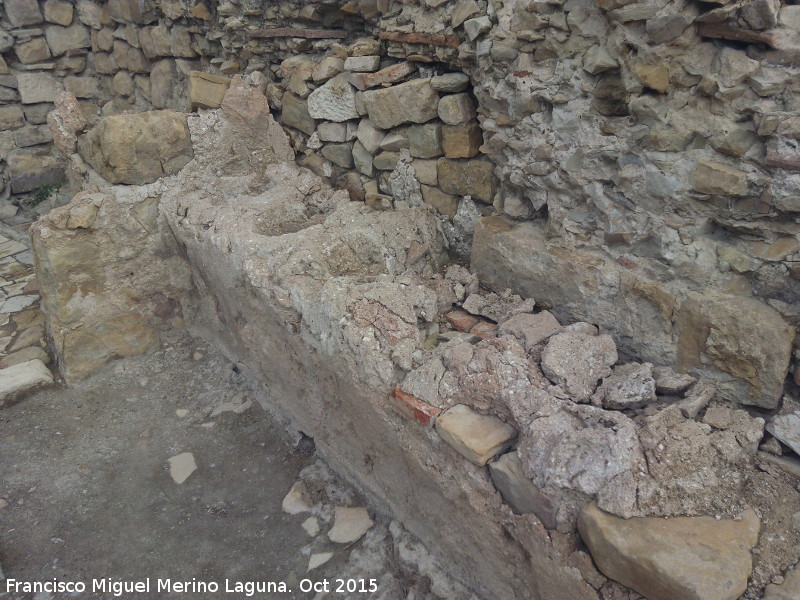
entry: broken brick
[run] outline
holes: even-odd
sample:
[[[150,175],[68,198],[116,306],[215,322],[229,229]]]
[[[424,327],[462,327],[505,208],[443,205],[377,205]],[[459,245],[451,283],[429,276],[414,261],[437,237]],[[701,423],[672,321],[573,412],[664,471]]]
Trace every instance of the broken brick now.
[[[432,423],[434,419],[441,411],[441,410],[421,400],[410,394],[406,393],[398,386],[393,391],[390,396],[395,399],[395,406],[404,414],[412,418],[424,427],[429,427]]]

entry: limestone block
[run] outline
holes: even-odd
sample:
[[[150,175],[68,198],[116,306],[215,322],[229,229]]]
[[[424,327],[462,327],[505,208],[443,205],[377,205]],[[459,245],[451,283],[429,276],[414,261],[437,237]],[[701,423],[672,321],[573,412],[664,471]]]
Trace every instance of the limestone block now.
[[[436,160],[414,159],[411,163],[415,173],[415,178],[422,184],[429,186],[438,186],[438,175],[437,162]]]
[[[307,101],[289,92],[285,92],[282,98],[282,110],[280,119],[282,123],[288,126],[293,127],[309,135],[313,134],[315,130],[315,121],[310,115]]]
[[[68,26],[72,23],[74,10],[72,4],[59,0],[48,0],[43,4],[44,12],[44,17],[46,21],[63,26]]]
[[[376,169],[386,171],[390,171],[395,168],[399,160],[399,153],[395,152],[382,152],[373,159],[373,164]]]
[[[411,157],[418,158],[434,158],[442,155],[442,127],[441,123],[427,123],[420,125],[413,125],[407,129]]]
[[[325,56],[314,68],[312,72],[312,77],[315,82],[321,82],[326,81],[338,75],[344,71],[344,61],[342,58],[335,56]]]
[[[556,318],[548,311],[543,311],[536,314],[527,313],[517,314],[500,324],[499,329],[500,335],[510,334],[518,338],[523,344],[527,351],[561,331],[562,327]]]
[[[409,148],[409,142],[407,132],[392,131],[394,132],[387,133],[380,143],[380,149],[382,150],[395,152],[400,150]]]
[[[516,452],[510,452],[500,456],[497,461],[488,464],[491,477],[494,484],[507,504],[518,514],[535,514],[546,528],[555,529],[557,525],[556,519],[559,503],[557,498],[541,492],[533,482],[525,476],[519,456]]]
[[[382,86],[399,82],[406,77],[416,71],[417,67],[413,63],[407,62],[401,62],[372,73],[356,73],[352,72],[347,75],[348,81],[354,86],[360,90],[366,90],[373,87]]]
[[[321,152],[324,157],[342,168],[349,169],[354,167],[352,148],[349,143],[342,143],[338,144],[328,144],[324,146]]]
[[[708,194],[719,195],[744,196],[748,194],[747,173],[729,166],[723,163],[703,159],[698,161],[691,175],[691,182],[694,189],[699,192]]]
[[[100,30],[102,27],[102,7],[93,1],[91,0],[78,0],[77,5],[78,15],[81,22],[95,30]]]
[[[430,82],[432,88],[437,91],[445,93],[457,93],[466,90],[469,84],[469,76],[464,73],[448,73],[443,75],[433,77]]]
[[[8,105],[4,106],[0,106],[0,131],[21,128],[25,123],[25,119],[23,111],[21,107],[14,105]]]
[[[376,127],[383,129],[390,129],[405,123],[424,123],[438,116],[438,110],[439,95],[431,88],[429,79],[418,79],[387,88],[376,90],[369,90],[364,93],[364,103],[370,119]]]
[[[347,130],[347,125],[344,123],[322,122],[317,127],[317,132],[321,141],[326,142],[343,142],[348,141]]]
[[[189,99],[193,108],[219,108],[230,85],[230,79],[198,71],[189,71]]]
[[[422,184],[421,189],[423,200],[434,207],[439,213],[452,219],[456,214],[458,206],[457,198],[443,192],[438,188],[433,186]]]
[[[313,119],[321,119],[329,121],[340,122],[358,118],[360,113],[356,110],[355,89],[348,82],[343,73],[335,77],[311,93],[308,98],[308,112]],[[372,120],[375,125],[379,125]]]
[[[439,118],[446,124],[451,125],[459,125],[467,123],[476,117],[476,110],[474,104],[468,94],[462,93],[460,94],[446,95],[439,100],[438,111]]]
[[[674,600],[678,598],[694,598],[706,600],[735,600],[745,591],[752,568],[751,550],[757,541],[761,522],[753,510],[747,508],[740,521],[717,520],[713,517],[679,517],[670,519],[641,517],[626,520],[603,512],[593,503],[589,503],[581,512],[578,522],[579,531],[600,571],[609,577],[635,590],[650,600]]]
[[[77,98],[95,98],[99,96],[98,81],[97,77],[87,76],[68,76],[64,78],[65,90]]]
[[[50,52],[45,39],[41,37],[37,37],[26,42],[22,42],[16,45],[15,52],[21,63],[28,64],[43,62],[50,58]]]
[[[70,50],[73,50],[91,47],[91,40],[88,28],[77,22],[68,27],[64,27],[52,25],[45,28],[45,37],[49,46],[53,56],[59,56]]]
[[[445,193],[458,196],[470,196],[485,203],[489,203],[493,200],[494,188],[493,166],[490,162],[482,160],[455,160],[443,158],[438,161],[438,184]]]
[[[53,376],[45,364],[40,359],[35,359],[10,366],[0,370],[0,408],[10,403],[23,394],[53,383]]]
[[[21,72],[17,74],[18,87],[20,94],[22,103],[27,104],[50,103],[54,102],[59,92],[63,91],[63,85],[54,77],[48,73],[38,72]]]
[[[542,354],[542,369],[546,376],[556,385],[562,385],[567,393],[576,401],[587,401],[596,389],[598,380],[607,377],[611,374],[611,367],[618,359],[616,345],[610,335],[592,336],[574,332],[565,332],[552,336]]]
[[[163,25],[142,28],[139,33],[139,41],[141,49],[146,57],[151,59],[153,58],[171,56],[172,49],[171,45],[172,43],[169,29]]]
[[[460,454],[476,465],[483,466],[490,460],[510,447],[516,438],[516,430],[496,417],[481,415],[465,405],[458,404],[441,414],[435,422],[435,429],[440,436]]]
[[[29,192],[44,185],[55,184],[65,181],[65,173],[54,157],[43,154],[39,151],[26,149],[12,152],[7,158],[12,192],[17,193]]]
[[[479,154],[480,147],[483,142],[483,136],[482,131],[477,123],[471,123],[464,125],[444,125],[442,128],[442,147],[445,157],[453,159],[462,158],[473,158]]]
[[[22,148],[51,142],[53,138],[47,125],[41,125],[37,126],[29,126],[18,129],[14,133],[14,139],[17,147]]]
[[[369,119],[362,119],[359,123],[356,135],[358,140],[370,154],[374,154],[380,147],[382,141],[386,134],[386,132],[375,127]]]
[[[709,363],[720,370],[720,374],[706,373],[715,380],[720,396],[730,401],[770,408],[778,407],[791,357],[794,329],[771,307],[753,298],[707,294],[690,294],[682,303],[676,315],[678,354],[678,367],[682,370],[697,368]],[[763,334],[769,330],[769,337]]]
[[[192,157],[192,147],[185,114],[169,111],[154,111],[145,113],[116,115],[103,118],[95,127],[79,139],[78,148],[81,157],[109,182],[139,185],[152,182],[161,177],[178,172]]]
[[[356,169],[364,175],[369,177],[373,176],[374,171],[373,162],[373,156],[358,139],[354,144],[352,150],[352,157]]]
[[[37,0],[5,0],[5,12],[13,27],[19,28],[38,24],[42,22],[43,18]]]
[[[358,57],[348,57],[344,62],[344,70],[352,72],[374,72],[379,68],[380,62],[380,56],[360,56]]]

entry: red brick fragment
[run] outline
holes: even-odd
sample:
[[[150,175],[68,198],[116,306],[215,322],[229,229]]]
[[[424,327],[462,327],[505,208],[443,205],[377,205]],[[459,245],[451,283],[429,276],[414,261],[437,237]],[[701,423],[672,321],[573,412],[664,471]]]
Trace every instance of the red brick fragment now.
[[[410,394],[404,393],[398,385],[390,396],[395,399],[395,404],[400,411],[411,418],[415,420],[424,427],[429,427],[432,423],[434,419],[441,411],[441,410],[421,400]]]
[[[444,316],[453,328],[458,331],[467,332],[481,320],[473,315],[472,315],[461,309],[457,309],[447,313]]]

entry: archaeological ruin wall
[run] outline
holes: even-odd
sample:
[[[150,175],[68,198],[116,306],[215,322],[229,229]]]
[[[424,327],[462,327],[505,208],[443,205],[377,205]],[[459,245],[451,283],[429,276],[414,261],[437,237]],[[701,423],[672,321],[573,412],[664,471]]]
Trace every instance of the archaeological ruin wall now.
[[[800,381],[797,329],[800,312],[800,162],[797,92],[800,79],[800,6],[767,0],[745,2],[385,0],[269,4],[248,2],[6,0],[0,34],[0,135],[5,198],[18,202],[60,181],[70,203],[47,214],[32,230],[48,330],[59,368],[68,381],[87,377],[112,360],[153,349],[166,329],[185,326],[217,342],[264,390],[264,399],[295,429],[313,437],[322,455],[371,494],[450,564],[451,572],[485,598],[631,598],[620,582],[649,598],[754,598],[798,560],[798,531],[783,507],[797,500],[796,398]],[[622,549],[612,538],[643,540],[666,521],[675,516],[663,542],[685,557],[653,576],[637,546]],[[721,551],[720,580],[701,573],[687,584],[678,574],[692,568],[693,544],[711,540]],[[455,509],[463,526],[445,522]]]

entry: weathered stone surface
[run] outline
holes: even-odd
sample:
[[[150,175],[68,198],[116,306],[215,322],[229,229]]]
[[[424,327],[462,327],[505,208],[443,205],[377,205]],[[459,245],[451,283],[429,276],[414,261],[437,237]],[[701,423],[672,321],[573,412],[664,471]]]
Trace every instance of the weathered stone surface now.
[[[601,45],[595,45],[586,52],[583,59],[583,69],[592,74],[596,75],[600,73],[618,68],[618,64],[616,60],[608,54],[608,52]]]
[[[364,93],[364,100],[370,119],[376,127],[383,129],[389,129],[405,123],[424,123],[436,117],[439,99],[438,94],[430,87],[430,79],[418,79],[380,90],[369,90]]]
[[[499,459],[488,464],[493,483],[502,496],[504,501],[517,513],[523,514],[530,513],[535,514],[546,528],[555,529],[557,525],[556,517],[559,504],[558,499],[545,494],[538,489],[533,482],[524,475],[521,461],[516,451],[501,455]]]
[[[576,401],[587,401],[596,389],[598,381],[611,375],[611,367],[618,359],[616,345],[610,335],[591,336],[573,332],[564,332],[551,337],[542,354],[542,370],[554,384],[562,385],[566,392]]]
[[[598,568],[607,576],[637,591],[652,600],[673,600],[680,598],[703,600],[735,600],[745,591],[752,567],[751,548],[757,543],[760,524],[758,516],[750,509],[746,510],[741,521],[717,520],[712,517],[642,518],[622,519],[603,512],[593,502],[582,510],[578,523],[581,536],[587,545]]]
[[[374,157],[373,163],[374,167],[379,170],[391,171],[391,170],[395,169],[400,157],[398,152],[382,152]]]
[[[646,23],[646,31],[652,43],[657,44],[661,44],[669,41],[681,35],[693,21],[693,17],[687,14],[672,14],[648,19]]]
[[[230,85],[230,79],[226,77],[218,76],[198,71],[189,71],[189,99],[193,108],[217,108],[221,106],[225,95]]]
[[[309,113],[308,102],[289,92],[286,92],[283,96],[282,101],[281,122],[288,126],[293,127],[310,135],[315,132],[315,122]]]
[[[96,126],[79,139],[78,148],[82,158],[111,183],[142,184],[151,182],[161,177],[178,172],[192,157],[192,146],[185,114],[169,111],[155,111],[147,113],[118,115],[106,117]]]
[[[513,316],[499,325],[499,331],[501,335],[509,334],[519,338],[527,351],[561,331],[562,327],[556,318],[548,310],[536,314],[526,313],[518,314]]]
[[[656,388],[655,381],[652,375],[652,363],[628,363],[614,368],[612,374],[606,378],[597,390],[595,396],[604,408],[618,410],[640,408],[656,400]]]
[[[282,501],[282,510],[289,514],[299,514],[310,511],[313,507],[313,503],[309,494],[306,485],[301,481],[297,481],[291,488]]]
[[[476,123],[471,123],[464,125],[444,125],[442,128],[442,147],[445,157],[454,159],[461,158],[473,158],[479,154],[480,147],[483,142],[483,134],[480,126]]]
[[[63,91],[63,85],[54,77],[48,73],[36,72],[22,72],[17,74],[18,87],[23,105],[24,104],[50,103],[54,102],[59,92]]]
[[[102,7],[91,0],[78,0],[77,5],[78,15],[81,22],[85,25],[97,30],[100,30],[102,26]]]
[[[480,13],[480,8],[475,0],[459,0],[455,5],[451,21],[452,27],[455,28],[463,24],[465,20]]]
[[[358,57],[348,57],[344,62],[344,70],[352,72],[373,72],[377,70],[380,64],[380,56],[360,56]]]
[[[336,122],[341,122],[358,118],[359,114],[356,109],[355,90],[343,74],[333,78],[310,94],[308,98],[308,112],[312,118]],[[373,120],[374,125],[381,126]]]
[[[435,422],[435,427],[440,436],[460,454],[473,463],[479,466],[483,466],[490,460],[510,447],[516,436],[516,430],[496,417],[480,415],[467,406],[459,404],[442,413]]]
[[[767,586],[764,593],[763,600],[793,600],[800,597],[800,568],[796,564],[793,570],[787,570],[783,584],[771,584]]]
[[[776,438],[788,446],[796,453],[800,456],[800,403],[790,400],[787,396],[784,400],[784,406],[781,412],[776,416],[767,424],[766,429]]]
[[[27,64],[43,62],[50,58],[50,51],[44,38],[38,37],[26,42],[21,42],[15,46],[15,52],[20,62]]]
[[[352,147],[349,143],[343,143],[339,144],[328,144],[324,146],[321,152],[324,157],[338,166],[346,169],[353,168],[354,164],[353,158]]]
[[[68,156],[76,151],[77,139],[78,134],[84,131],[88,124],[86,119],[75,97],[67,92],[62,92],[57,96],[55,109],[48,112],[47,119],[56,149],[64,156]]]
[[[479,36],[488,31],[492,28],[492,21],[486,16],[470,19],[464,22],[464,29],[470,42],[476,40]]]
[[[68,76],[64,78],[65,90],[76,98],[96,98],[99,96],[98,81],[97,77],[87,76]]]
[[[420,125],[413,125],[407,129],[410,155],[416,158],[434,158],[442,155],[442,127],[441,123],[427,123]]]
[[[136,86],[132,75],[126,71],[120,71],[112,78],[112,89],[116,95],[130,96],[135,92]]]
[[[372,73],[351,73],[347,76],[350,83],[360,90],[366,90],[370,88],[399,82],[406,77],[416,71],[417,67],[413,63],[407,62],[401,62]]]
[[[10,366],[0,370],[0,408],[9,404],[23,394],[53,383],[53,376],[45,364],[41,360],[36,359]]]
[[[142,51],[147,58],[153,58],[171,56],[171,42],[169,30],[166,26],[160,25],[159,26],[142,28],[139,32],[139,40]]]
[[[89,31],[85,26],[77,22],[68,27],[62,27],[54,25],[45,28],[45,37],[50,50],[54,56],[59,56],[70,50],[74,50],[84,48],[88,48],[92,45]]]
[[[476,109],[469,95],[465,93],[460,94],[446,95],[440,99],[438,107],[438,114],[440,119],[447,125],[461,125],[467,123],[476,117]]]
[[[43,144],[51,142],[53,138],[49,130],[48,126],[44,125],[38,126],[29,126],[19,129],[14,132],[14,139],[17,146],[21,148]]]
[[[653,369],[653,373],[655,381],[657,393],[665,395],[674,395],[683,393],[686,389],[698,380],[689,374],[675,372],[671,367],[658,367]]]
[[[361,173],[369,177],[372,177],[374,173],[373,156],[364,146],[360,141],[356,140],[353,145],[352,150],[352,157],[355,168]]]
[[[644,86],[661,93],[666,93],[669,89],[669,72],[668,68],[662,65],[654,65],[638,64],[633,68],[636,74]]]
[[[747,174],[743,171],[736,169],[725,164],[704,159],[698,161],[691,175],[692,186],[696,191],[707,194],[741,196],[747,195],[748,189]]]
[[[22,27],[34,25],[41,23],[43,19],[37,0],[6,0],[5,5],[5,12],[13,27]]]
[[[489,203],[493,200],[494,189],[493,164],[483,160],[454,160],[443,158],[438,161],[438,181],[442,190],[448,194],[462,196],[468,195],[485,203]]]
[[[30,346],[26,348],[12,352],[0,361],[0,370],[16,365],[34,360],[41,361],[44,365],[49,364],[50,358],[48,354],[41,348],[37,346]]]
[[[312,72],[312,77],[315,82],[321,82],[326,81],[338,75],[344,71],[344,59],[336,56],[325,56],[314,68]]]
[[[197,467],[194,456],[191,452],[185,452],[167,459],[170,467],[170,475],[175,483],[179,485],[183,484],[193,472],[197,471]]]
[[[46,21],[63,26],[68,26],[72,23],[74,10],[72,4],[58,0],[48,0],[43,4],[44,12],[44,17]]]
[[[347,125],[344,123],[320,123],[317,128],[317,132],[321,141],[326,142],[343,142],[348,141],[347,130]]]
[[[25,118],[21,107],[14,105],[10,105],[6,106],[0,106],[0,131],[5,130],[16,129],[23,126],[25,123]]]
[[[328,537],[333,543],[347,544],[355,542],[363,536],[374,524],[366,508],[360,507],[336,507],[334,514],[334,525],[328,533]]]
[[[431,80],[431,86],[434,90],[446,93],[455,93],[464,91],[469,86],[469,76],[464,73],[449,73],[442,75],[433,77]]]
[[[10,178],[11,188],[14,193],[22,193],[34,190],[44,185],[62,183],[66,177],[64,171],[54,158],[38,151],[19,150],[12,153],[7,157]]]
[[[683,370],[700,367],[705,362],[717,367],[721,373],[717,375],[707,370],[706,375],[714,378],[720,395],[730,401],[770,408],[778,407],[790,360],[794,331],[773,308],[752,298],[689,294],[676,315],[678,339],[677,351],[678,366]],[[770,331],[770,336],[764,337],[764,331]]]
[[[370,154],[374,154],[380,147],[382,141],[386,134],[386,132],[375,127],[369,119],[362,119],[359,123],[356,135],[358,140]]]
[[[423,200],[434,207],[439,213],[453,219],[457,213],[458,203],[455,197],[441,191],[438,187],[422,184],[421,189]]]
[[[436,160],[414,159],[411,163],[415,173],[415,178],[422,184],[430,186],[438,186],[438,169]]]

